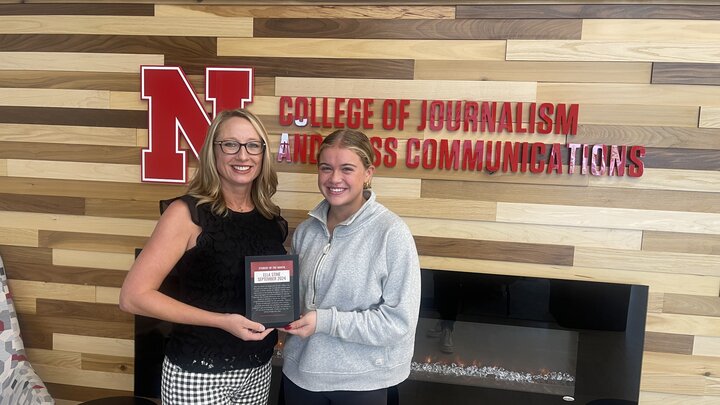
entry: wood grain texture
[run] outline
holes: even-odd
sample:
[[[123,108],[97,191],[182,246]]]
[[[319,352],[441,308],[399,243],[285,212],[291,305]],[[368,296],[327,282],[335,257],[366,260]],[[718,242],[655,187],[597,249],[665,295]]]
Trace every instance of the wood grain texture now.
[[[494,61],[472,60],[469,56],[461,60],[448,61],[440,60],[415,60],[415,80],[470,80],[515,81],[562,82],[585,83],[649,83],[653,65],[649,63],[579,62],[565,62],[543,61],[539,62],[505,61],[503,52],[503,61]],[[448,77],[448,72],[452,72],[452,76]]]
[[[76,353],[61,351],[33,348],[29,348],[27,351],[28,358],[33,364],[36,362],[41,364],[45,364],[59,366],[61,365],[70,368],[81,368],[81,358],[80,353]]]
[[[210,57],[215,56],[215,52],[217,40],[215,37],[195,37],[187,35],[180,36],[146,35],[98,35],[94,33],[85,35],[59,34],[30,34],[16,35],[10,34],[0,35],[0,51],[13,52],[54,52],[83,53],[122,54],[139,56],[144,54],[157,55],[172,55],[176,57],[191,56]]]
[[[85,215],[118,218],[129,218],[157,220],[160,215],[157,202],[143,201],[131,201],[123,199],[87,199]]]
[[[45,382],[46,387],[50,393],[57,401],[64,400],[75,404],[75,401],[87,401],[95,399],[119,396],[132,396],[132,390],[115,390],[92,387]]]
[[[653,127],[610,125],[579,125],[578,134],[572,137],[571,141],[576,143],[599,144],[597,143],[624,145],[643,145],[647,147],[666,148],[674,148],[705,149],[716,150],[720,149],[720,134],[717,129],[712,129],[673,127]]]
[[[709,356],[720,357],[720,338],[713,336],[695,336],[692,355],[703,356]]]
[[[491,100],[520,101],[533,102],[536,98],[536,84],[529,82],[487,82],[461,81],[447,82],[433,81],[369,80],[334,79],[318,78],[287,78],[279,77],[276,81],[276,95],[299,96],[310,96],[316,94],[326,97],[344,97],[390,99],[406,99],[417,100],[430,99],[451,100],[476,99],[480,93],[483,98]]]
[[[580,266],[644,271],[649,272],[661,272],[679,274],[689,274],[704,275],[720,277],[720,256],[678,253],[639,251],[581,247],[575,250],[574,259],[575,265]],[[680,268],[676,263],[684,263]],[[720,297],[717,303],[720,304]],[[665,302],[667,306],[667,297]]]
[[[557,205],[549,205],[514,203],[498,203],[498,209],[497,220],[501,222],[518,223],[567,225],[603,228],[626,229],[697,233],[702,234],[720,234],[720,215],[716,214],[663,211],[652,211],[648,210],[595,207],[580,207]]]
[[[88,320],[118,322],[126,322],[130,323],[134,322],[134,315],[121,311],[117,305],[77,302],[39,298],[37,299],[36,314],[43,316],[53,316],[64,317],[81,320]],[[83,350],[70,350],[86,353],[94,353],[93,351]],[[128,343],[123,340],[120,345],[123,347]],[[54,343],[58,344],[57,333],[54,339]],[[76,340],[63,335],[63,339]],[[57,347],[54,348],[58,350],[69,350]],[[120,356],[124,356],[128,354],[115,354]]]
[[[652,76],[651,83],[665,84],[702,85],[720,85],[720,63],[692,64],[694,63],[654,63],[652,69]]]
[[[661,4],[616,4],[620,3],[633,3],[631,2],[613,2],[614,4],[521,4],[476,5],[457,5],[456,18],[548,18],[557,19],[561,18],[604,19],[674,19],[693,20],[720,19],[720,7],[711,5]]]
[[[662,273],[652,273],[579,267],[574,267],[521,263],[515,263],[511,266],[506,262],[451,258],[444,257],[420,256],[420,262],[422,268],[493,274],[566,279],[586,281],[609,282],[648,285],[651,293],[662,293],[679,292],[697,295],[705,295],[716,294],[720,287],[720,279],[712,277],[688,275],[678,275]],[[694,334],[686,331],[678,331],[673,329],[670,333]],[[659,325],[651,331],[667,332]],[[716,318],[707,317],[711,320]]]
[[[155,13],[151,4],[59,4],[24,3],[22,4],[0,4],[0,15],[89,15],[144,16],[151,16]]]
[[[658,148],[646,148],[646,155],[644,159],[644,165],[648,168],[676,169],[720,171],[720,151],[716,150],[690,149]]]
[[[582,32],[582,39],[588,41],[610,41],[663,42],[689,43],[706,42],[713,42],[717,43],[720,39],[720,21],[713,21],[709,19],[694,20],[680,19],[589,19],[583,21]]]
[[[315,38],[311,39],[297,38],[278,39],[274,38],[260,38],[242,39],[228,38],[218,40],[217,52],[219,56],[288,57],[354,58],[361,59],[376,59],[380,58],[395,59],[407,59],[420,60],[430,58],[434,60],[490,60],[497,61],[504,60],[505,52],[505,41],[435,40],[403,40],[381,39],[368,40]]]
[[[504,223],[500,222],[468,221],[427,218],[408,217],[404,219],[415,236],[422,236],[472,240],[480,240],[504,242],[514,242],[592,247],[613,246],[619,249],[629,246],[640,246],[640,232],[626,231],[614,229],[594,229],[586,227],[565,227],[557,224],[549,225],[539,225]]]
[[[713,396],[678,394],[659,392],[641,391],[639,399],[641,403],[649,405],[683,405],[691,403],[695,405],[714,405],[717,401],[717,397]]]
[[[104,252],[62,249],[52,249],[53,265],[65,266],[97,268],[119,270],[124,271],[128,270],[134,261],[134,253],[124,253]]]
[[[662,127],[674,127],[697,128],[699,113],[697,106],[672,106],[628,104],[582,104],[579,110],[579,119],[584,124],[606,126],[612,125],[629,126]]]
[[[131,356],[118,356],[99,354],[94,354],[82,353],[82,369],[88,370],[126,374],[133,375],[135,371],[134,364],[134,354],[131,349]]]
[[[687,106],[710,105],[720,99],[720,86],[694,86],[647,84],[612,84],[604,83],[600,84],[590,83],[538,83],[537,96],[538,100],[555,103],[570,102],[581,104],[611,104],[617,100],[621,100],[622,104],[627,105],[637,104],[642,105],[666,105]]]
[[[40,159],[38,161],[54,161],[116,164],[139,165],[141,160],[141,152],[139,148],[131,147],[96,145],[87,145],[52,143],[0,142],[0,158],[15,160],[25,160]],[[12,167],[14,163],[8,162],[8,168]]]
[[[373,39],[441,39],[445,40],[476,39],[580,39],[581,20],[555,20],[537,19],[529,20],[517,19],[495,20],[456,20],[434,19],[413,20],[409,19],[394,20],[368,19],[328,19],[318,18],[308,19],[254,18],[253,37],[293,38],[301,37],[310,38],[350,38]]]
[[[39,230],[94,233],[112,235],[118,235],[148,237],[154,228],[156,221],[135,219],[122,219],[58,214],[30,213],[7,211],[0,211],[0,222],[9,227],[21,228],[29,223],[34,224]],[[50,264],[50,249],[40,248],[17,254],[31,256],[27,259],[43,261],[28,261],[32,263],[39,263]]]
[[[293,5],[286,4],[282,5],[220,5],[216,6],[194,5],[171,5],[157,4],[155,8],[155,16],[178,16],[213,15],[231,17],[278,18],[306,18],[310,16],[317,18],[363,18],[386,19],[451,19],[455,17],[455,7],[449,6],[442,6],[422,5],[416,6],[394,5]]]
[[[642,250],[651,251],[689,253],[712,255],[720,255],[720,235],[706,235],[692,234],[680,232],[664,232],[644,231],[643,235]]]
[[[45,213],[53,213],[75,215],[82,215],[85,210],[85,204],[83,198],[47,196],[32,196],[0,193],[0,210],[11,211],[36,212]]]
[[[699,128],[720,128],[720,107],[710,106],[702,106],[700,110],[700,117]],[[711,103],[715,104],[720,103],[720,101],[714,101]]]
[[[64,384],[103,388],[117,390],[131,391],[133,386],[133,376],[128,374],[124,374],[112,372],[82,370],[74,370],[70,373],[68,368],[40,364],[34,367],[36,371],[43,381]]]
[[[653,168],[645,169],[643,176],[632,182],[618,182],[614,179],[610,179],[602,177],[594,177],[590,178],[590,186],[616,187],[628,189],[647,189],[666,190],[689,191],[716,193],[720,190],[720,185],[718,181],[720,178],[720,173],[715,171],[695,170],[657,169]]]
[[[139,73],[116,73],[94,72],[64,72],[58,71],[51,74],[47,71],[9,70],[0,70],[0,87],[5,88],[36,88],[59,89],[76,89],[122,91],[133,91],[137,90],[140,79]]]
[[[27,124],[62,125],[104,127],[127,128],[148,128],[147,111],[126,111],[116,110],[94,109],[55,108],[45,107],[20,107],[14,106],[4,107],[0,106],[0,123]]]
[[[710,316],[715,317],[720,317],[720,297],[716,296],[703,297],[679,294],[666,294],[663,305],[663,312],[665,313]]]
[[[176,18],[172,17],[122,16],[92,16],[58,15],[56,16],[0,16],[0,33],[9,34],[45,34],[134,35],[185,36],[242,36],[249,37],[253,35],[252,19],[240,17],[188,17]]]
[[[140,55],[97,53],[90,54],[77,52],[66,52],[61,54],[54,52],[0,52],[0,70],[60,71],[95,72],[137,73],[139,65],[164,65],[164,57],[160,55]]]
[[[31,177],[42,176],[43,178],[58,179],[69,179],[87,181],[107,181],[129,183],[139,183],[141,178],[140,171],[140,167],[135,165],[121,164],[92,163],[80,162],[66,162],[43,160],[34,160],[12,159],[8,161],[8,175],[18,177]]]
[[[49,264],[41,264],[22,262],[13,262],[12,266],[8,264],[6,268],[9,278],[13,279],[46,282],[64,284],[82,284],[86,283],[98,287],[109,287],[120,288],[125,278],[126,273],[121,271],[105,269],[96,269],[84,267],[56,266]],[[0,254],[4,249],[0,245]]]
[[[35,147],[44,148],[30,143],[46,144],[85,145],[126,146],[136,146],[137,140],[137,130],[130,128],[108,128],[72,126],[37,125],[13,124],[0,124],[0,142],[17,142],[18,147],[25,147],[30,153]]]
[[[599,204],[607,208],[623,208],[678,211],[720,213],[719,198],[715,193],[655,190],[645,190],[633,193],[630,199],[627,191],[619,188],[598,187],[556,186],[525,184],[488,183],[441,180],[423,180],[421,197],[442,197],[451,199],[527,203],[540,204],[582,206],[593,207]]]
[[[0,227],[0,245],[22,246],[27,247],[38,247],[38,234],[37,230],[31,229],[8,228]]]
[[[644,351],[649,352],[653,352],[670,353],[690,355],[693,351],[694,337],[691,335],[673,334],[658,332],[648,332],[645,334],[644,347]]]
[[[56,332],[53,336],[53,350],[95,354],[104,354],[112,356],[133,357],[134,353],[134,347],[133,340],[129,339],[121,339],[100,337],[64,334]]]
[[[13,267],[18,264],[23,263],[43,265],[50,265],[52,261],[52,254],[51,250],[46,248],[24,247],[16,246],[0,245],[0,255],[4,263],[8,273],[14,271]],[[15,226],[9,221],[0,221],[0,222],[12,228],[22,228],[19,226]],[[25,222],[25,225],[29,224],[31,222]]]
[[[512,262],[539,263],[571,266],[573,262],[573,247],[569,246],[542,244],[524,244],[487,241],[471,241],[467,240],[417,236],[415,240],[419,254],[427,256],[451,257]]]
[[[720,318],[716,317],[707,316],[671,314],[664,313],[662,314],[648,314],[646,324],[646,331],[674,333],[696,335],[713,336],[720,327]]]
[[[710,41],[702,43],[694,42],[642,42],[632,41],[632,37],[625,41],[617,40],[561,40],[543,41],[521,40],[508,40],[506,59],[522,61],[579,61],[632,62],[676,62],[699,63],[716,63],[720,54],[720,45],[715,42]]]
[[[79,108],[102,109],[109,107],[109,92],[105,91],[92,90],[38,89],[7,88],[5,89],[0,89],[0,106],[7,106],[40,107],[44,106],[66,108]]]
[[[363,59],[341,58],[328,59],[322,58],[246,57],[176,57],[169,54],[165,59],[165,64],[180,66],[187,74],[198,75],[204,75],[206,66],[252,66],[256,75],[268,77],[286,76],[291,77],[312,77],[325,78],[330,77],[392,79],[413,79],[413,64],[412,60],[392,59]]]
[[[185,186],[166,184],[152,184],[148,183],[136,184],[124,184],[122,188],[118,188],[116,184],[102,182],[32,178],[0,177],[0,189],[7,193],[18,194],[63,196],[76,197],[138,200],[139,201],[150,201],[156,203],[160,200],[179,196],[184,193]],[[157,207],[159,213],[159,203]]]

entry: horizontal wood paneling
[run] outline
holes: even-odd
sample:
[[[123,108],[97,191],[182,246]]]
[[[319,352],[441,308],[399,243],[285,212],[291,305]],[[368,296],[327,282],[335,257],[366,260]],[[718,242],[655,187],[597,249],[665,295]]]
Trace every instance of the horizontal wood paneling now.
[[[0,70],[65,71],[90,72],[137,73],[140,65],[162,65],[165,57],[156,55],[144,55],[97,53],[90,54],[77,52],[65,52],[61,54],[57,52],[0,52]]]
[[[127,146],[137,146],[137,128],[122,128],[67,126],[14,124],[0,124],[0,142],[16,142],[19,148],[26,148],[29,153],[36,148],[46,153],[51,146],[34,145],[29,143],[45,144],[84,145]],[[9,144],[3,143],[4,149]],[[64,152],[71,152],[66,148]],[[73,146],[79,148],[83,146]],[[93,152],[102,152],[97,150]]]
[[[452,82],[426,81],[372,80],[365,81],[344,79],[302,78],[278,78],[276,82],[276,91],[277,95],[300,96],[308,96],[316,94],[323,97],[347,97],[389,99],[395,98],[420,100],[427,99],[444,99],[448,100],[473,99],[480,94],[489,99],[498,100],[526,101],[531,102],[536,100],[536,84],[527,82],[486,82],[460,81]]]
[[[99,15],[150,16],[154,15],[154,9],[152,4],[61,4],[22,3],[24,4],[0,4],[0,15]]]
[[[419,254],[427,256],[456,257],[471,259],[491,260],[515,262],[538,263],[564,265],[573,265],[573,247],[556,245],[506,243],[489,241],[474,241],[459,239],[426,237],[418,236],[415,240]]]
[[[679,43],[716,42],[720,39],[720,21],[705,20],[665,19],[587,19],[583,21],[582,34],[582,39],[587,41],[630,40],[637,42],[645,42],[649,41],[660,42],[666,41]]]
[[[62,125],[106,127],[129,128],[147,128],[147,112],[141,111],[130,111],[95,109],[54,108],[46,107],[24,107],[14,106],[4,107],[0,106],[0,123],[29,124]]]
[[[352,77],[363,78],[392,79],[413,79],[413,61],[400,59],[363,59],[341,58],[326,59],[318,58],[252,57],[248,56],[230,57],[185,57],[179,58],[169,54],[165,59],[165,64],[179,66],[188,74],[203,75],[207,66],[252,66],[256,75],[271,77],[279,76],[298,77],[333,77],[348,78]]]
[[[327,39],[323,38],[303,39],[289,38],[285,39],[265,38],[237,39],[218,39],[218,56],[235,56],[240,55],[260,57],[311,57],[336,58],[351,57],[361,59],[370,59],[385,58],[421,60],[429,58],[436,60],[504,60],[505,50],[505,41],[417,40],[367,40],[345,39]]]
[[[159,4],[155,6],[155,16],[180,16],[209,15],[264,18],[272,17],[289,18],[306,18],[310,16],[317,18],[364,18],[387,19],[452,19],[455,15],[455,6],[443,6],[421,5],[417,6],[395,5],[353,5],[349,6],[337,5],[308,5],[298,4],[272,5],[220,5],[216,6],[194,5],[167,5]],[[323,2],[312,2],[316,4]],[[268,4],[273,2],[263,2]]]
[[[445,40],[470,39],[521,39],[525,38],[544,39],[580,39],[581,20],[545,20],[541,19],[525,20],[461,20],[427,19],[420,21],[416,20],[342,19],[308,19],[254,18],[253,37],[294,38],[298,37],[313,38],[356,38],[379,39],[441,39]]]
[[[528,40],[508,40],[506,60],[542,61],[583,61],[672,62],[705,63],[717,63],[720,47],[716,42],[709,41],[702,43],[695,42],[689,39],[684,42],[635,42],[616,40],[585,40],[576,40],[536,41]]]
[[[647,63],[580,62],[563,62],[545,61],[539,62],[505,61],[503,51],[503,61],[477,61],[473,59],[484,55],[468,55],[462,60],[445,61],[441,60],[417,60],[415,64],[415,79],[422,80],[467,80],[518,81],[593,83],[649,83],[653,64]],[[446,76],[451,71],[452,77]]]
[[[66,161],[73,162],[139,165],[141,160],[141,153],[139,148],[131,147],[96,145],[86,145],[51,143],[0,142],[0,158],[30,162],[26,159],[39,159],[35,162],[52,161]],[[8,162],[8,168],[15,167],[14,163]],[[9,170],[9,176],[13,171]]]
[[[468,182],[441,180],[423,180],[422,187],[422,197],[442,197],[456,199],[507,202],[523,202],[537,204],[564,204],[574,206],[585,206],[592,207],[600,204],[606,208],[623,208],[699,212],[720,213],[720,196],[714,193],[656,190],[645,190],[632,198],[626,198],[627,190],[617,188],[599,187],[556,186],[525,184],[512,184]]]
[[[182,67],[200,99],[204,98],[206,66],[251,66],[255,74],[253,110],[270,130],[270,149],[277,153],[280,133],[327,134],[334,128],[283,126],[278,121],[279,96],[330,97],[374,98],[374,113],[368,135],[399,139],[397,166],[377,168],[373,184],[379,200],[404,219],[417,239],[423,267],[456,271],[649,285],[650,290],[641,404],[715,404],[720,396],[716,375],[720,354],[720,276],[717,272],[720,240],[720,135],[719,128],[720,4],[693,0],[594,2],[503,1],[464,3],[428,0],[347,2],[268,1],[261,3],[180,0],[169,3],[52,2],[0,3],[0,250],[10,278],[26,348],[59,405],[132,392],[132,317],[118,309],[120,287],[137,249],[146,242],[158,217],[158,201],[184,194],[184,186],[141,183],[139,174],[141,150],[148,147],[148,103],[140,97],[140,65],[165,65]],[[565,135],[418,130],[420,100],[458,100],[523,103],[523,121],[527,123],[530,102],[579,103],[578,134]],[[563,175],[481,171],[407,168],[405,152],[408,139],[561,143]],[[567,175],[567,143],[645,146],[642,177]],[[278,163],[280,184],[275,199],[293,230],[320,200],[313,163]],[[384,99],[409,99],[411,116],[403,129],[382,130],[381,106]],[[198,163],[190,158],[191,174]]]
[[[652,352],[672,353],[690,355],[693,351],[694,337],[691,335],[673,334],[658,332],[647,332],[645,336],[644,346],[644,350]]]
[[[654,63],[652,70],[652,83],[665,84],[707,85],[720,85],[720,63],[697,64],[679,63]]]
[[[91,16],[58,15],[54,16],[0,16],[0,33],[9,34],[89,34],[112,35],[149,35],[172,36],[243,36],[248,37],[252,36],[252,19],[240,17],[184,17],[180,18],[170,17],[124,16]]]
[[[654,251],[686,253],[708,254],[720,255],[720,235],[703,235],[683,233],[645,231],[643,235],[642,250]]]
[[[140,81],[140,73],[116,73],[94,72],[55,72],[51,75],[44,71],[22,70],[0,70],[0,87],[10,88],[14,87],[19,88],[73,89],[100,90],[130,91],[139,89],[137,85]]]
[[[456,18],[507,18],[511,15],[515,18],[561,18],[608,19],[612,18],[623,19],[676,19],[691,20],[720,19],[720,7],[711,5],[655,4],[582,4],[578,4],[525,4],[519,5],[509,4],[487,5],[457,5]],[[629,2],[614,2],[618,3],[631,3]]]
[[[82,198],[68,197],[44,196],[45,195],[33,196],[0,193],[0,209],[8,211],[40,212],[43,213],[54,213],[74,215],[83,215],[85,211],[85,202]]]

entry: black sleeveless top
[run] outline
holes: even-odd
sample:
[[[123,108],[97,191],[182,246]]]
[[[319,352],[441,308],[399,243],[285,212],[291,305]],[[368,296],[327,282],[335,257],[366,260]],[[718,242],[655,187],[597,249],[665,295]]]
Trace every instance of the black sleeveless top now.
[[[218,216],[211,211],[210,204],[196,205],[198,200],[192,196],[186,195],[178,198],[187,204],[191,214],[192,221],[202,229],[195,246],[184,253],[171,272],[166,283],[171,286],[167,293],[184,303],[213,312],[245,314],[245,256],[286,254],[283,244],[288,234],[288,222],[279,216],[268,220],[256,210],[247,213],[229,212],[227,216]],[[179,324],[174,324],[165,353],[172,363],[187,371],[217,373],[230,370],[256,367],[269,362],[278,337],[276,329],[261,341],[245,341],[219,328]],[[162,213],[174,199],[160,202]]]

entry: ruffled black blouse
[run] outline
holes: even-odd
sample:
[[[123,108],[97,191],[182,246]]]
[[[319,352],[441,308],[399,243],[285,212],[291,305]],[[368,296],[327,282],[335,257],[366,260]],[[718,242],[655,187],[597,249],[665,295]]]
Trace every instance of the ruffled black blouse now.
[[[246,213],[231,212],[226,216],[218,216],[211,211],[210,204],[196,205],[198,200],[192,196],[186,195],[175,199],[161,201],[161,213],[174,200],[179,199],[185,202],[190,210],[192,221],[202,228],[195,247],[188,249],[171,271],[167,285],[174,285],[167,294],[187,304],[213,312],[245,314],[245,256],[286,254],[283,244],[288,234],[288,222],[280,216],[270,219],[265,218],[256,210]],[[277,340],[277,331],[273,331],[262,341],[244,341],[223,330],[217,328],[179,324],[174,324],[166,350],[166,354],[171,362],[187,371],[217,373],[235,369],[256,367],[264,364],[270,360]]]

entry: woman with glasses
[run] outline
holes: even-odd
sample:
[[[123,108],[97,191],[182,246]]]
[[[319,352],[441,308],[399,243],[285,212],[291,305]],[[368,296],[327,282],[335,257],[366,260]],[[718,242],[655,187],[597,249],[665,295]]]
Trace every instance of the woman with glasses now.
[[[175,199],[161,202],[162,214],[154,231],[129,271],[120,293],[120,307],[125,311],[173,322],[173,330],[166,349],[161,390],[163,404],[264,404],[268,401],[271,371],[270,361],[277,338],[277,331],[245,318],[245,256],[285,254],[284,242],[288,232],[287,223],[280,215],[280,210],[270,199],[276,193],[277,177],[268,147],[267,131],[257,117],[245,110],[239,109],[220,112],[210,125],[200,156],[198,168],[188,187],[187,194]],[[159,288],[170,274],[177,283],[176,291],[166,293]]]

